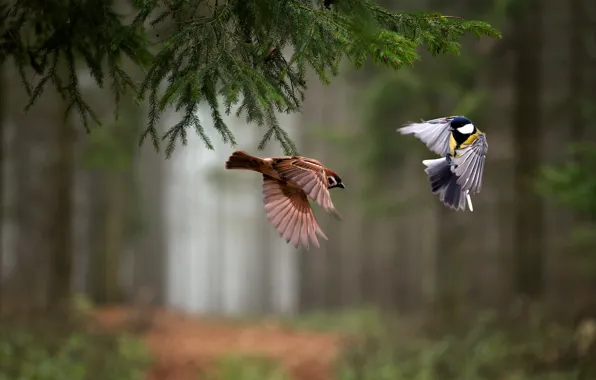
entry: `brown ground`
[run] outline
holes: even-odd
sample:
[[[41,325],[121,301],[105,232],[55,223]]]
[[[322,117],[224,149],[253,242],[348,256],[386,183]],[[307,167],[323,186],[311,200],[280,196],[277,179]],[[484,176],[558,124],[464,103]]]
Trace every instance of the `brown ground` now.
[[[143,335],[155,359],[155,365],[149,376],[149,380],[197,380],[199,371],[204,372],[209,370],[209,365],[213,360],[232,353],[238,353],[271,358],[279,361],[295,380],[325,380],[331,378],[332,365],[338,353],[340,336],[328,333],[316,333],[292,330],[272,323],[246,326],[209,319],[191,317],[169,311],[161,310],[154,313],[150,327],[144,330]],[[121,326],[130,321],[131,311],[118,307],[100,309],[95,315],[102,326],[111,327]]]

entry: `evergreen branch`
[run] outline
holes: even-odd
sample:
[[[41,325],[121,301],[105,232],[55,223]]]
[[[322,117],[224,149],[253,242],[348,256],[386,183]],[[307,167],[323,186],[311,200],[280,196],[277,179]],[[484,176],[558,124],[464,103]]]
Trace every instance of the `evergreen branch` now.
[[[19,76],[28,96],[31,97],[33,96],[33,90],[27,78],[25,70],[26,64],[24,59],[22,55],[16,52],[13,56],[14,63],[17,68]]]
[[[151,93],[149,97],[149,110],[148,125],[144,132],[141,135],[139,141],[139,145],[142,145],[147,136],[150,136],[154,147],[156,151],[159,151],[159,141],[157,133],[157,125],[161,114],[159,111],[157,101],[157,93]]]
[[[208,149],[212,150],[214,149],[210,139],[205,133],[203,128],[197,115],[198,106],[198,102],[186,102],[186,108],[184,116],[181,121],[168,130],[162,138],[164,140],[168,139],[168,144],[166,148],[166,158],[170,158],[175,149],[177,140],[180,139],[183,145],[186,146],[188,142],[186,128],[188,125],[192,125],[197,133],[202,139]],[[192,86],[187,86],[185,90],[185,98],[193,98]]]
[[[122,96],[127,92],[127,88],[133,89],[133,91],[136,87],[132,79],[118,64],[116,60],[117,57],[113,55],[107,55],[107,64],[109,73],[112,83],[111,87],[114,95],[115,101],[115,119],[118,119],[119,111],[120,100]]]
[[[422,47],[434,54],[459,53],[459,40],[465,35],[500,37],[500,33],[485,23],[432,13],[397,13],[388,11],[371,0],[343,0],[323,5],[320,1],[296,0],[223,0],[214,3],[207,0],[132,0],[138,12],[131,24],[126,24],[112,11],[110,1],[84,1],[55,2],[41,7],[39,1],[17,0],[9,9],[7,21],[0,29],[0,47],[13,57],[30,97],[27,110],[33,105],[50,81],[71,108],[76,106],[86,129],[90,120],[98,121],[92,109],[82,98],[76,69],[83,63],[99,87],[103,86],[106,74],[110,79],[111,91],[117,104],[128,91],[135,93],[138,100],[147,99],[149,104],[148,126],[139,138],[140,145],[149,135],[157,151],[161,140],[167,140],[166,156],[171,156],[178,140],[187,143],[186,128],[192,127],[210,150],[214,148],[196,113],[202,101],[209,107],[214,128],[226,144],[236,145],[235,137],[222,118],[222,109],[228,116],[234,106],[236,116],[261,126],[266,124],[267,130],[259,145],[260,150],[274,136],[285,152],[296,152],[296,147],[277,121],[276,112],[298,112],[304,99],[307,69],[312,69],[324,84],[338,74],[340,62],[346,59],[361,68],[368,60],[395,69],[412,64],[420,58],[417,50]],[[159,139],[156,124],[169,107],[182,112],[182,118]],[[149,68],[138,88],[121,63],[121,56],[127,56],[135,65]],[[147,27],[168,29],[165,42],[158,45],[155,57],[150,54]],[[34,86],[24,73],[29,65],[36,70],[40,78]],[[294,52],[286,60],[280,52],[288,47]]]
[[[168,140],[168,144],[166,148],[166,157],[171,157],[171,154],[174,152],[177,140],[180,140],[185,147],[188,142],[185,126],[187,124],[196,116],[193,114],[194,108],[191,107],[189,112],[188,110],[185,114],[182,120],[171,128],[163,137],[164,141],[166,139]]]
[[[486,34],[490,32],[487,25],[468,23],[456,18],[433,14],[397,14],[385,10],[369,0],[342,1],[335,12],[314,8],[311,3],[291,0],[280,2],[258,0],[253,2],[227,1],[223,7],[213,9],[211,17],[203,15],[183,17],[185,1],[167,4],[169,11],[178,15],[176,23],[177,29],[155,61],[141,88],[141,92],[158,93],[160,82],[167,78],[169,84],[161,98],[160,107],[161,112],[172,103],[172,99],[178,99],[176,109],[194,105],[198,98],[205,100],[210,108],[215,128],[225,143],[235,144],[234,136],[221,118],[216,92],[222,97],[226,114],[230,114],[232,105],[240,103],[236,113],[237,118],[244,115],[246,122],[270,126],[259,144],[261,150],[274,135],[285,151],[294,151],[295,147],[287,134],[282,133],[275,117],[275,112],[297,112],[303,99],[305,86],[305,67],[312,67],[323,83],[330,83],[329,74],[337,76],[339,64],[345,56],[360,68],[368,59],[398,69],[419,59],[416,49],[421,44],[434,53],[458,52],[457,38],[467,32]],[[289,61],[274,59],[269,52],[263,60],[264,51],[278,50],[287,45],[297,47]],[[181,97],[178,93],[188,84],[197,92],[195,98]],[[186,117],[173,128],[188,127],[193,119]],[[217,62],[217,70],[212,69],[212,62]],[[172,132],[169,136],[182,135]]]
[[[13,41],[16,46],[15,63],[30,95],[25,109],[29,110],[41,96],[50,81],[58,93],[66,102],[68,112],[76,107],[84,128],[89,132],[91,121],[100,124],[99,118],[88,103],[82,97],[78,76],[81,62],[86,66],[95,82],[101,89],[103,85],[106,68],[112,80],[112,91],[117,102],[127,90],[135,90],[133,81],[119,63],[120,54],[125,53],[138,67],[148,64],[150,56],[146,48],[145,34],[137,33],[129,26],[124,25],[119,18],[110,8],[110,2],[99,1],[85,2],[55,2],[50,6],[39,7],[38,1],[15,1],[10,9],[15,18],[8,21],[8,29],[17,30]],[[33,79],[26,78],[26,66],[31,66],[41,77],[33,87]],[[24,56],[29,56],[29,65],[25,65]]]
[[[205,81],[202,89],[208,104],[211,109],[211,116],[213,120],[215,129],[219,132],[221,136],[224,143],[228,143],[232,146],[236,146],[236,141],[234,136],[231,132],[227,127],[224,122],[219,111],[219,103],[217,99],[216,87],[214,82],[210,80]],[[206,78],[212,78],[216,77],[216,75],[211,75]]]
[[[298,155],[299,153],[297,148],[289,136],[286,131],[281,128],[278,123],[274,113],[271,112],[267,115],[268,123],[270,126],[260,142],[258,146],[258,150],[263,150],[268,142],[273,135],[277,139],[281,146],[285,155]]]
[[[76,104],[82,124],[89,134],[90,130],[88,119],[89,117],[99,125],[101,124],[97,116],[86,102],[82,98],[82,96],[79,90],[78,76],[76,68],[75,58],[71,49],[67,47],[65,56],[69,79],[69,83],[66,90],[69,94],[69,98],[71,99],[71,104]],[[68,117],[70,109],[69,111],[68,109],[64,116],[65,120]]]

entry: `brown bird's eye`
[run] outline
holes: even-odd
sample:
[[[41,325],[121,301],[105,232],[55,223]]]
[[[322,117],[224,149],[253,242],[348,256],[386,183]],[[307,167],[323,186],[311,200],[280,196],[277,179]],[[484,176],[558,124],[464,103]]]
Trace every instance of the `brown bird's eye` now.
[[[333,186],[337,184],[337,183],[335,179],[333,176],[329,176],[327,177],[329,185],[329,186]]]

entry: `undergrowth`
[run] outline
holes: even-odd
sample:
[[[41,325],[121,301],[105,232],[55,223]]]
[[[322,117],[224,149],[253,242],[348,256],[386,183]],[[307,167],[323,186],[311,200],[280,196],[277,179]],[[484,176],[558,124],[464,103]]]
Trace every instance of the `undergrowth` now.
[[[574,330],[554,324],[542,323],[534,325],[529,321],[519,323],[507,323],[498,319],[495,314],[484,314],[465,331],[454,333],[445,333],[439,337],[420,336],[416,339],[403,339],[388,326],[383,334],[374,335],[370,334],[366,335],[346,351],[337,368],[337,378],[343,380],[463,380],[484,380],[499,379],[522,380],[566,380],[577,379],[581,368],[580,360],[571,360],[564,364],[563,359],[574,347]]]
[[[289,327],[305,330],[334,331],[350,336],[334,369],[333,380],[596,380],[596,320],[587,318],[574,325],[562,324],[535,310],[519,310],[515,313],[484,312],[453,326],[382,313],[371,309],[334,313],[317,313],[280,321]],[[135,336],[92,332],[72,324],[59,323],[46,318],[42,324],[4,323],[0,324],[0,380],[130,380],[143,378],[151,359],[142,343]],[[220,359],[208,373],[197,373],[196,379],[223,380],[291,380],[292,378],[276,360],[251,356],[233,355]]]
[[[29,322],[3,320],[0,325],[0,380],[143,380],[151,359],[143,344],[136,337],[121,333],[117,334],[92,332],[78,324],[64,319],[42,317],[37,321]]]
[[[219,360],[211,371],[209,371],[203,376],[199,376],[199,380],[205,379],[214,380],[292,380],[288,373],[284,370],[280,364],[271,359],[257,356],[231,355]]]
[[[484,312],[456,326],[452,326],[380,313],[373,308],[335,313],[313,313],[297,318],[281,320],[282,324],[294,328],[319,331],[335,331],[351,336],[335,368],[334,380],[596,380],[596,321],[590,319],[581,327],[557,323],[539,311],[529,309],[512,313]],[[249,358],[237,359],[231,362],[234,367],[220,373],[220,380],[247,380],[251,379],[270,380],[286,379],[280,373],[258,363]],[[264,369],[255,376],[247,376],[250,367],[255,374],[255,368]]]

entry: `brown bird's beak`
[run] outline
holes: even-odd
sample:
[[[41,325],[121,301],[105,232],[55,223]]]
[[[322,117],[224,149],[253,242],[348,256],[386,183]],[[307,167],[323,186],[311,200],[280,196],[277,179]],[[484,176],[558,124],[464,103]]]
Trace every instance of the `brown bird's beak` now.
[[[340,183],[336,186],[339,187],[343,189],[345,189],[345,185],[342,183]]]

